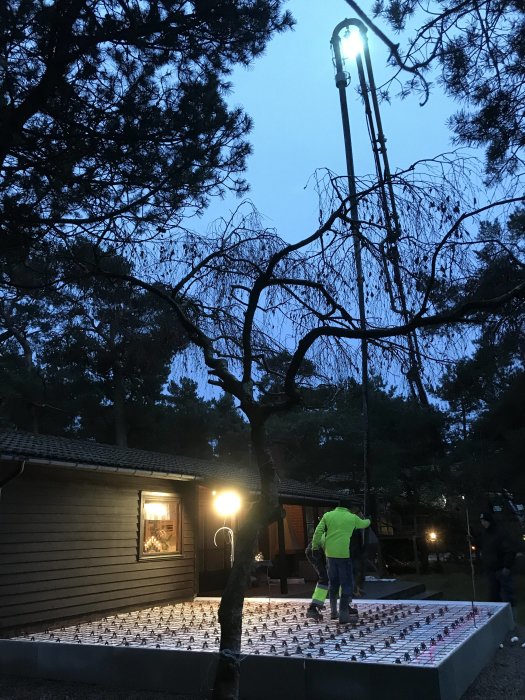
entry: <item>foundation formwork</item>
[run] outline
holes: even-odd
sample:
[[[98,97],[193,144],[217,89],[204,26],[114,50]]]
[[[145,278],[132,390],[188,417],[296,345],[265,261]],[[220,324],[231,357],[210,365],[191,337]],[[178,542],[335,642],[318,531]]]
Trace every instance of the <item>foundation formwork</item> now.
[[[326,618],[316,622],[306,618],[307,600],[265,599],[246,599],[244,609],[241,672],[241,696],[242,700],[317,700],[458,700],[493,655],[499,644],[514,624],[510,607],[506,604],[447,601],[358,601],[359,622],[343,626]],[[205,698],[212,685],[219,651],[218,598],[197,598],[194,602],[162,606],[109,616],[83,623],[0,641],[0,672],[34,677],[176,693]]]

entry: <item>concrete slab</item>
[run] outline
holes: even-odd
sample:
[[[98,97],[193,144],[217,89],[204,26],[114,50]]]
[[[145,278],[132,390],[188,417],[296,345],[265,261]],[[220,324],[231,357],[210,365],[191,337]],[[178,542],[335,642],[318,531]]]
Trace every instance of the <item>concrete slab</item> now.
[[[371,600],[358,602],[360,617],[359,624],[344,626],[329,620],[314,622],[304,617],[309,600],[270,600],[262,598],[245,601],[241,670],[241,699],[246,700],[289,700],[291,688],[295,700],[375,700],[385,695],[391,700],[458,700],[492,656],[513,624],[510,607],[504,604],[439,601],[394,601]],[[182,603],[108,616],[90,622],[0,642],[0,672],[137,689],[166,691],[205,696],[213,681],[219,647],[219,630],[217,620],[218,599],[200,598],[191,603]]]
[[[264,656],[253,656],[249,655],[244,658],[241,664],[241,673],[240,696],[243,700],[288,700],[292,698],[302,699],[307,697],[307,675],[305,671],[306,662],[303,658]]]
[[[209,654],[181,651],[85,645],[61,644],[59,649],[54,645],[40,642],[39,647],[39,668],[41,677],[69,681],[77,681],[130,689],[146,689],[152,691],[175,692],[182,694],[204,693],[212,685],[216,663],[216,658]]]
[[[360,664],[330,663],[313,660],[306,665],[306,700],[377,700],[382,697],[392,700],[453,700],[452,696],[441,696],[439,686],[439,671],[434,668],[415,668],[407,666],[384,666],[376,663]]]

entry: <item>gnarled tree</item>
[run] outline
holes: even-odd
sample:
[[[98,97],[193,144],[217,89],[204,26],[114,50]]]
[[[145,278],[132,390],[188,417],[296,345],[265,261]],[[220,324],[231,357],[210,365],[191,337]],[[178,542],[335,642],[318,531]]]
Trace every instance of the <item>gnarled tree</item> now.
[[[459,192],[442,189],[431,170],[421,175],[413,170],[395,177],[403,202],[402,211],[407,223],[399,244],[409,293],[408,322],[392,309],[384,286],[388,259],[382,248],[385,232],[373,184],[361,193],[363,217],[360,234],[366,254],[367,293],[373,305],[364,331],[357,320],[356,274],[351,253],[348,200],[344,195],[321,226],[311,235],[291,245],[279,239],[272,231],[263,230],[253,215],[225,223],[215,240],[192,235],[171,248],[157,265],[141,273],[121,276],[164,300],[201,354],[209,373],[209,381],[236,398],[249,423],[252,448],[260,475],[261,495],[248,514],[238,534],[235,561],[218,610],[221,627],[220,655],[213,696],[215,700],[232,700],[238,697],[239,685],[243,602],[260,528],[280,517],[275,464],[268,449],[266,427],[269,417],[279,414],[301,401],[299,381],[303,362],[315,352],[327,364],[345,355],[351,364],[361,338],[366,337],[378,358],[404,358],[399,338],[416,329],[444,328],[451,333],[456,325],[479,323],[480,315],[513,300],[523,305],[525,278],[523,260],[520,275],[498,292],[473,290],[463,299],[443,305],[439,281],[444,276],[463,275],[468,259],[474,264],[477,241],[467,222],[491,208],[468,209]],[[102,257],[98,268],[90,273],[119,278],[110,270],[105,270]],[[432,338],[421,344],[425,353],[431,354]],[[260,377],[270,372],[275,381],[260,384]],[[335,179],[334,202],[342,195]],[[443,170],[445,162],[433,162],[431,166]],[[498,205],[514,204],[514,198]],[[433,354],[445,353],[441,346]],[[435,191],[428,197],[431,184]]]

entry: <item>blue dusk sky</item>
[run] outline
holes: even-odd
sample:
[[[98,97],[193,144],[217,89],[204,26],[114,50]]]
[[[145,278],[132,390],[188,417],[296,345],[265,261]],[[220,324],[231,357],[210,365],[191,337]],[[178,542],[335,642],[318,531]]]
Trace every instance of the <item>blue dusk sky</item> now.
[[[319,208],[312,175],[319,168],[328,168],[341,175],[345,173],[344,149],[338,93],[335,84],[330,41],[334,27],[343,19],[353,16],[344,0],[290,0],[286,5],[296,19],[296,29],[275,37],[269,44],[265,53],[247,69],[237,68],[232,75],[233,90],[228,99],[232,105],[241,105],[253,119],[254,125],[250,138],[253,148],[246,175],[251,187],[249,198],[263,216],[265,226],[274,228],[285,240],[294,241],[312,232],[317,226]],[[456,106],[444,98],[436,84],[428,103],[421,108],[418,95],[402,100],[393,94],[391,104],[381,103],[381,114],[392,171],[406,167],[417,159],[431,157],[452,148],[451,136],[445,122]],[[364,108],[355,91],[356,79],[352,71],[352,82],[348,90],[348,96],[356,175],[366,175],[373,171],[372,152],[366,129]],[[386,67],[387,52],[379,40],[369,32],[369,44],[375,79],[378,86],[392,75],[393,68]],[[204,233],[213,220],[227,215],[240,201],[231,197],[215,201],[193,227]]]

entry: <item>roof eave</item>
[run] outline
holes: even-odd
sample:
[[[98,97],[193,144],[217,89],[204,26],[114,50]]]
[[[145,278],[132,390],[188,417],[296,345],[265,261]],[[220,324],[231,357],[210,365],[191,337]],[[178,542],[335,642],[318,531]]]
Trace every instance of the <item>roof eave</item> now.
[[[0,461],[24,461],[26,465],[32,465],[49,466],[58,468],[79,470],[108,473],[124,473],[131,476],[137,476],[161,478],[180,481],[192,481],[203,480],[199,476],[180,473],[158,471],[156,470],[138,469],[131,467],[112,466],[77,462],[70,462],[57,460],[28,457],[22,455],[0,454]]]

